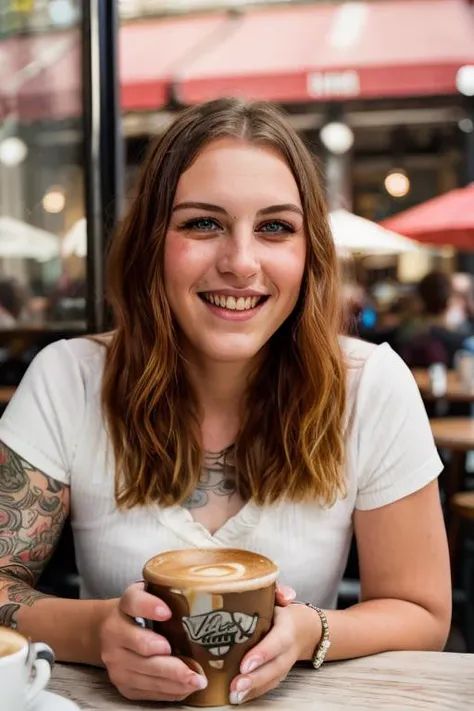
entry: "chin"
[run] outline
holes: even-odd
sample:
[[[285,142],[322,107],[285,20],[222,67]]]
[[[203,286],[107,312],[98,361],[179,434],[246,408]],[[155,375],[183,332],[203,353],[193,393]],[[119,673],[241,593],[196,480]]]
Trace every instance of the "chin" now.
[[[253,360],[262,350],[263,344],[238,344],[234,343],[218,344],[214,343],[212,344],[200,344],[197,348],[206,359],[216,362],[223,363],[240,363]]]

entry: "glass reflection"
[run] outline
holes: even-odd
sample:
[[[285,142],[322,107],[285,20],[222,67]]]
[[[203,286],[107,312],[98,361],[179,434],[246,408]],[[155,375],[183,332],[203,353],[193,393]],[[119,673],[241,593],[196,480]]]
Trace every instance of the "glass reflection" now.
[[[86,273],[86,239],[82,161],[83,151],[81,72],[80,2],[75,0],[2,0],[0,15],[0,329],[83,327],[85,320]]]

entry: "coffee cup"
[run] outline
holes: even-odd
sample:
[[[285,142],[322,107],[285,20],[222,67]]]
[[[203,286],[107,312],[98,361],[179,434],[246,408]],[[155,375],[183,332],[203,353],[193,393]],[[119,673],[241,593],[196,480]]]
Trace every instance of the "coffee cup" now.
[[[200,707],[221,706],[229,703],[230,683],[239,672],[243,656],[264,637],[272,626],[275,606],[275,590],[278,568],[272,561],[261,555],[238,549],[184,549],[165,552],[154,557],[145,564],[143,571],[147,591],[162,599],[172,611],[172,618],[164,622],[151,622],[152,628],[167,639],[174,655],[182,659],[194,670],[206,677],[208,682],[206,689],[195,692],[186,699],[187,704]]]
[[[10,628],[0,627],[0,686],[1,708],[10,711],[26,711],[37,696],[46,686],[50,678],[54,655],[50,647],[42,643],[31,643],[24,637]]]

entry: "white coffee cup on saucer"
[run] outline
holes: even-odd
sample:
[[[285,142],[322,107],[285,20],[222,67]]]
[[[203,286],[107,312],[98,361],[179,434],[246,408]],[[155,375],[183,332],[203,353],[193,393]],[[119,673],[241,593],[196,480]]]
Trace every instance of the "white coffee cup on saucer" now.
[[[1,708],[9,711],[27,711],[40,692],[45,688],[50,678],[54,657],[53,652],[49,646],[43,643],[31,643],[24,637],[10,628],[0,627],[0,686]]]

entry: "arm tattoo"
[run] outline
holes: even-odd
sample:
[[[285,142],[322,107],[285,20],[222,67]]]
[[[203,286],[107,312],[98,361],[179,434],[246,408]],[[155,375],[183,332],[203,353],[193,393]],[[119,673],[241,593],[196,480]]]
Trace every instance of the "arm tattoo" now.
[[[16,615],[20,608],[20,605],[16,604],[5,604],[0,607],[0,625],[17,629],[18,625],[17,619]]]
[[[205,458],[203,471],[201,475],[199,483],[195,491],[187,498],[183,504],[185,508],[192,509],[204,507],[208,504],[211,496],[227,497],[229,500],[237,490],[235,466],[232,459],[233,445],[219,452],[215,453],[206,453]]]
[[[0,445],[0,625],[16,627],[18,623],[17,615],[22,605],[31,606],[38,600],[47,596],[33,589],[46,564],[52,555],[68,512],[68,487],[37,470],[4,445]]]

